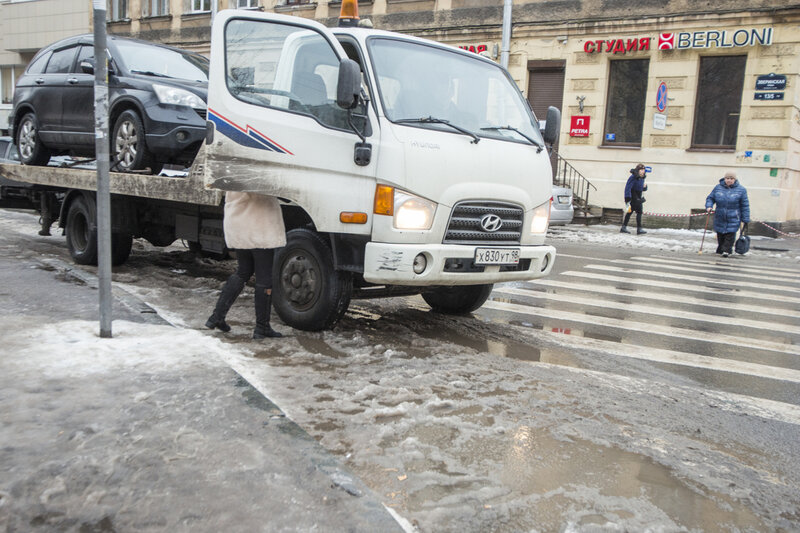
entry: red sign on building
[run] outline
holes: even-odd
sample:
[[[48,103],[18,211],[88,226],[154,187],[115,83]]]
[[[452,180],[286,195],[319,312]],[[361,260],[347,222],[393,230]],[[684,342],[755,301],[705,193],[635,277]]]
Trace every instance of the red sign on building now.
[[[589,137],[590,116],[571,116],[570,135],[572,137]]]

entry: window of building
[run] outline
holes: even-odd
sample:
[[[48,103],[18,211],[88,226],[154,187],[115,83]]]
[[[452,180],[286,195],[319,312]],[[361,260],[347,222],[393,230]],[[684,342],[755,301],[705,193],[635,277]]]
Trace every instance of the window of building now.
[[[736,144],[747,56],[716,56],[712,57],[701,57],[700,64],[692,144],[692,148],[735,149]]]
[[[258,6],[258,0],[237,0],[237,7],[240,8],[257,8]]]
[[[165,16],[169,14],[169,0],[143,0],[142,5],[142,15],[146,17],[152,17]]]
[[[0,103],[5,104],[12,104],[14,88],[17,76],[22,75],[23,68],[10,66],[12,67],[0,67]]]
[[[108,0],[107,11],[107,20],[113,21],[124,20],[128,18],[127,4],[127,0]]]
[[[649,59],[637,59],[633,60],[615,60],[610,62],[610,72],[607,99],[603,145],[614,146],[641,146],[649,65]]]
[[[211,0],[189,0],[188,13],[200,13],[207,12],[211,11]]]

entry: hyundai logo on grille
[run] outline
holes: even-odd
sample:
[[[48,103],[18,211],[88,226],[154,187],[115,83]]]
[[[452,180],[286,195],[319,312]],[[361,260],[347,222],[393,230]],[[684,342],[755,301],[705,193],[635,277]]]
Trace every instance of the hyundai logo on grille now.
[[[487,232],[494,232],[499,230],[502,226],[502,222],[501,218],[497,215],[493,214],[487,214],[482,217],[480,221],[480,225],[483,230]]]

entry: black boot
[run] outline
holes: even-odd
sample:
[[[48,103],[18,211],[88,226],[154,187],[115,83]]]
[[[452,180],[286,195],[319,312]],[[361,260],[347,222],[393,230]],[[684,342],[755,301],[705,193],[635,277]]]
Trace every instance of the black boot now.
[[[637,235],[645,234],[647,233],[642,227],[642,213],[638,212],[637,213],[636,217],[637,227]]]
[[[213,313],[208,319],[204,326],[210,329],[218,329],[224,332],[229,332],[232,328],[225,322],[225,318],[229,310],[245,286],[245,280],[241,279],[236,273],[229,277],[224,286],[219,297]]]
[[[272,329],[270,325],[271,299],[271,294],[267,293],[267,288],[257,285],[254,297],[255,303],[256,325],[253,335],[253,339],[273,338],[282,337],[282,334]]]
[[[631,212],[627,212],[624,217],[621,229],[620,228],[620,233],[630,233],[627,228],[627,226],[630,220],[631,216]]]

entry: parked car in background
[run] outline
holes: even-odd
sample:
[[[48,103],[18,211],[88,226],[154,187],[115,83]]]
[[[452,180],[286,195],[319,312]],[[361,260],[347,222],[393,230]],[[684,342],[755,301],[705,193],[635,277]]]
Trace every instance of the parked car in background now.
[[[564,187],[553,185],[553,199],[550,216],[550,226],[559,225],[565,225],[571,223],[574,215],[573,198],[572,190],[568,187]]]
[[[155,174],[166,164],[190,165],[206,136],[206,105],[208,85],[208,60],[201,55],[167,46],[109,35],[109,126],[112,167],[120,171],[150,169]],[[92,35],[82,35],[62,40],[42,49],[33,59],[17,82],[10,121],[12,135],[19,149],[21,163],[29,165],[47,165],[51,156],[67,154],[77,156],[94,157],[95,147],[94,98],[94,52]]]
[[[23,208],[29,208],[33,206],[34,196],[33,186],[31,184],[15,181],[0,173],[0,207]],[[19,157],[17,149],[13,142],[13,138],[6,136],[0,136],[0,164],[19,164]]]

